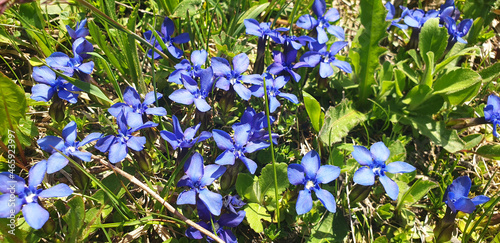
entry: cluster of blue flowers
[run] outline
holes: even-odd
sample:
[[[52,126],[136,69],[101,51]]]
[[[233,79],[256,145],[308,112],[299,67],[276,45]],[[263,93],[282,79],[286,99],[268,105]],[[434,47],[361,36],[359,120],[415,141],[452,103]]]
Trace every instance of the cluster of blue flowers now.
[[[441,25],[446,27],[450,36],[448,41],[450,46],[451,46],[457,42],[466,43],[468,42],[462,37],[465,37],[469,31],[473,23],[472,19],[464,19],[458,25],[457,22],[460,18],[460,12],[456,7],[453,0],[446,0],[446,2],[440,6],[440,10],[430,10],[426,12],[420,9],[411,9],[401,6],[402,12],[401,16],[399,18],[395,18],[396,12],[395,6],[388,2],[384,5],[388,11],[386,18],[387,21],[391,21],[391,25],[395,26],[402,29],[406,29],[411,26],[415,31],[419,31],[427,20],[433,18],[439,18]],[[404,24],[400,23],[402,19]]]

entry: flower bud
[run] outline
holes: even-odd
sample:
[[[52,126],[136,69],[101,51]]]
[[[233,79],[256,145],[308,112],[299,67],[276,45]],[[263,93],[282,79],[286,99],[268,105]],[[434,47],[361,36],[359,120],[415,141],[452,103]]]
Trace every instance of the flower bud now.
[[[64,120],[65,116],[65,112],[66,106],[65,102],[56,95],[54,95],[54,97],[49,109],[49,114],[53,120],[54,120],[59,123],[60,122]]]
[[[362,201],[367,198],[371,190],[371,186],[364,186],[357,184],[352,188],[352,189],[350,193],[349,194],[350,205],[354,205],[357,203]]]
[[[55,226],[56,226],[54,221],[53,220],[49,218],[47,222],[46,222],[42,228],[43,231],[48,235],[50,235],[54,233],[55,231]]]

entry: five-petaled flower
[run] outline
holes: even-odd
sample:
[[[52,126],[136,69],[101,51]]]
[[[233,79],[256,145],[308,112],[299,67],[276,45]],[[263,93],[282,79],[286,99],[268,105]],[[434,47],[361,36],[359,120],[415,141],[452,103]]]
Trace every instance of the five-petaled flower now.
[[[294,66],[299,67],[315,67],[319,64],[320,65],[319,72],[321,77],[324,78],[334,75],[334,71],[331,65],[335,66],[347,73],[352,73],[352,69],[349,63],[345,61],[338,60],[335,55],[342,49],[349,44],[346,42],[339,41],[333,43],[330,47],[329,53],[326,49],[326,46],[322,46],[318,51],[309,51],[302,55],[300,59],[301,61]],[[312,45],[312,47],[316,47],[318,45]]]
[[[191,188],[180,193],[177,199],[177,204],[182,205],[186,204],[195,205],[199,200],[206,207],[211,214],[216,215],[220,215],[222,207],[222,196],[207,189],[207,186],[211,185],[214,181],[225,173],[226,168],[220,165],[212,164],[205,166],[203,164],[203,159],[201,155],[196,152],[185,162],[184,169],[186,174],[181,178],[177,184],[178,188],[185,186]]]
[[[488,96],[487,104],[484,108],[484,112],[485,120],[493,124],[493,135],[498,138],[500,136],[497,132],[497,127],[500,123],[500,97],[497,96],[493,94],[489,95],[491,96]]]
[[[0,195],[0,218],[6,218],[16,214],[21,210],[28,225],[35,229],[39,229],[42,228],[49,218],[49,212],[38,203],[40,198],[63,197],[71,195],[73,191],[68,185],[61,183],[47,189],[37,189],[44,179],[47,167],[47,162],[44,159],[32,167],[29,172],[28,186],[24,179],[9,172],[4,172],[0,173],[0,191],[3,195]]]
[[[183,51],[174,45],[174,43],[180,44],[189,42],[190,38],[188,33],[183,33],[175,37],[171,37],[175,30],[175,26],[173,22],[170,18],[166,17],[163,22],[161,26],[161,31],[156,31],[172,56],[179,59],[183,56]],[[151,30],[144,32],[144,38],[156,48],[161,51],[163,50],[159,42],[155,37]],[[156,59],[161,57],[156,51],[152,56],[154,50],[149,50],[147,54],[148,57]]]
[[[449,35],[450,35],[449,38],[448,43],[453,44],[457,42],[457,41],[461,43],[467,44],[467,41],[462,38],[466,36],[472,26],[473,22],[472,19],[465,19],[463,20],[457,25],[455,20],[453,18],[449,17],[445,17],[444,20],[446,28],[447,27]]]
[[[35,81],[39,83],[32,87],[32,92],[31,99],[38,101],[43,101],[47,102],[52,99],[53,95],[57,92],[58,97],[71,103],[76,103],[77,101],[78,95],[77,91],[82,91],[72,84],[60,77],[57,77],[55,73],[50,68],[46,66],[40,67],[34,67],[32,76]]]
[[[276,97],[278,96],[286,99],[290,101],[295,104],[299,104],[298,98],[293,94],[281,92],[280,89],[284,87],[287,82],[287,80],[284,76],[280,76],[274,79],[271,74],[265,73],[263,76],[265,77],[264,80],[269,101],[269,112],[273,113],[281,105]],[[264,97],[264,91],[263,87],[258,87],[258,90],[253,91],[256,86],[253,86],[251,89],[254,95],[258,97]]]
[[[320,184],[326,184],[336,179],[340,174],[340,168],[332,165],[321,165],[320,157],[316,151],[312,150],[305,155],[302,159],[301,164],[290,164],[288,167],[288,178],[291,184],[296,185],[304,185],[304,189],[299,192],[298,198],[296,204],[296,211],[299,215],[307,213],[312,209],[313,203],[311,193],[311,191],[314,191],[316,195],[328,211],[335,213],[336,211],[336,204],[334,196],[327,190],[320,188]]]
[[[201,142],[213,136],[211,133],[206,131],[202,131],[198,137],[195,137],[196,133],[200,127],[201,123],[193,127],[188,127],[183,133],[181,126],[177,117],[174,115],[172,116],[173,124],[173,133],[168,131],[160,131],[161,137],[165,140],[172,146],[175,151],[178,147],[183,148],[191,148],[196,142]]]
[[[79,149],[90,142],[97,140],[101,138],[102,134],[96,132],[90,134],[81,141],[79,142],[76,141],[77,135],[77,127],[76,122],[72,121],[68,123],[62,131],[62,138],[54,136],[47,136],[37,141],[38,145],[45,151],[51,153],[51,155],[47,161],[47,173],[50,174],[54,173],[60,170],[66,166],[69,161],[64,155],[69,156],[73,156],[87,162],[91,161],[92,154],[89,152],[80,151]],[[61,153],[57,152],[60,151]]]
[[[443,200],[453,212],[461,211],[467,213],[471,213],[475,210],[476,206],[487,202],[491,199],[487,196],[481,195],[477,196],[471,199],[468,196],[471,186],[471,179],[467,176],[461,176],[454,180],[451,185],[448,186],[444,194]]]
[[[299,67],[297,64],[293,64],[297,57],[297,51],[294,49],[292,49],[285,53],[277,51],[273,51],[273,57],[274,61],[267,69],[269,73],[276,75],[285,75],[286,77],[291,76],[296,82],[300,82],[301,76],[293,70]]]
[[[185,58],[179,63],[174,66],[176,70],[171,73],[168,78],[168,81],[173,83],[182,84],[182,79],[181,75],[185,75],[189,76],[193,78],[200,77],[200,73],[202,69],[201,67],[205,64],[207,57],[208,53],[204,50],[196,50],[191,53],[191,62]]]
[[[380,181],[389,197],[393,200],[397,199],[399,192],[399,188],[397,184],[386,175],[386,173],[406,173],[414,171],[416,168],[409,164],[408,163],[399,161],[390,163],[386,165],[385,162],[390,156],[390,152],[383,142],[377,142],[371,146],[370,150],[362,146],[355,146],[352,155],[359,164],[363,166],[356,171],[353,178],[355,183],[366,186],[372,186],[375,182],[375,176],[378,176]]]
[[[344,41],[345,37],[343,28],[338,26],[332,25],[329,23],[339,20],[340,16],[338,10],[334,8],[329,9],[325,14],[326,9],[326,5],[325,0],[315,0],[313,4],[312,9],[314,13],[317,17],[317,19],[308,14],[301,16],[297,21],[297,26],[308,30],[315,28],[317,32],[317,39],[320,44],[326,43],[329,39],[325,31],[325,30],[340,40]]]
[[[198,87],[198,83],[193,79],[189,76],[182,74],[181,75],[185,89],[180,89],[173,92],[169,97],[172,101],[183,104],[188,105],[195,103],[196,108],[201,112],[205,112],[211,109],[211,106],[207,103],[206,99],[212,89],[213,79],[213,71],[211,66],[209,68],[202,70],[200,76],[200,82],[201,88]]]

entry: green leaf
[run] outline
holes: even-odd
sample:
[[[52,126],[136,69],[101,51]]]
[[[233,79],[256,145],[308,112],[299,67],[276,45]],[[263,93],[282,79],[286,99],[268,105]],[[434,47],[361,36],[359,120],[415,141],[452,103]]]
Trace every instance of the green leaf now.
[[[311,237],[308,238],[307,242],[343,242],[349,232],[349,226],[342,214],[337,213],[337,214],[332,213],[328,212],[326,216],[319,223],[315,224],[311,231]]]
[[[348,135],[348,132],[358,124],[366,119],[366,116],[362,113],[352,108],[351,101],[343,100],[340,104],[335,107],[330,107],[326,113],[324,123],[320,131],[319,136],[321,140],[327,145],[331,145],[334,143],[342,141],[342,137],[343,138]]]
[[[410,119],[414,128],[421,134],[428,137],[437,145],[441,146],[449,152],[452,153],[462,150],[465,146],[465,142],[460,139],[456,130],[450,130],[446,129],[446,124],[442,121],[436,121],[429,117],[422,116],[416,117],[411,117],[411,116],[407,118]]]
[[[351,58],[355,73],[355,77],[359,84],[360,91],[359,96],[361,102],[365,102],[366,98],[369,97],[372,91],[371,85],[376,83],[374,76],[375,70],[380,67],[379,57],[387,50],[379,45],[380,41],[388,35],[386,29],[389,23],[385,19],[387,11],[380,0],[360,0],[360,14],[362,27],[358,33],[361,33],[357,39],[357,42],[353,42],[353,47],[348,55]]]
[[[270,163],[263,168],[259,177],[259,182],[261,201],[262,202],[265,196],[270,198],[275,199],[275,179],[274,175],[273,164]],[[277,185],[278,195],[281,195],[282,192],[285,191],[290,184],[288,180],[287,169],[287,163],[276,163],[276,167]]]
[[[323,124],[322,124],[324,120],[324,114],[321,110],[321,107],[318,101],[312,96],[304,91],[303,90],[304,105],[305,103],[306,110],[311,121],[313,128],[318,132],[319,132]]]
[[[432,88],[425,84],[421,84],[414,87],[410,90],[406,96],[402,101],[403,103],[408,105],[408,110],[413,110],[419,106],[424,102],[430,98],[431,98],[432,94]]]
[[[434,61],[436,62],[443,54],[446,48],[448,41],[448,34],[446,28],[442,27],[439,27],[439,18],[434,18],[427,20],[421,30],[419,38],[419,46],[421,58],[425,60],[427,52],[432,51],[434,54]]]
[[[434,76],[437,72],[438,73],[443,69],[449,64],[453,61],[457,59],[459,57],[467,55],[473,55],[480,52],[480,49],[477,47],[470,47],[461,50],[451,55],[446,55],[446,57],[443,61],[436,65],[434,72]],[[499,74],[497,73],[496,73],[497,75]]]
[[[479,147],[476,152],[476,153],[484,157],[493,159],[498,160],[500,159],[500,145],[498,144],[489,144]]]
[[[257,233],[260,233],[264,231],[263,226],[261,220],[265,220],[266,221],[271,222],[271,216],[264,207],[256,203],[248,203],[244,210],[246,213],[246,217],[247,221],[252,229]]]
[[[474,71],[468,68],[460,68],[445,74],[437,79],[434,84],[434,93],[442,95],[446,99],[453,105],[458,105],[471,99],[476,95],[480,87],[481,81],[481,76]]]
[[[471,149],[477,146],[482,141],[483,137],[483,135],[481,134],[473,134],[466,136],[462,138],[466,143],[466,144],[464,149]]]
[[[397,206],[398,210],[399,210],[406,204],[412,205],[419,201],[419,200],[427,194],[430,190],[439,186],[436,182],[431,181],[427,180],[420,179],[417,181],[399,198]]]
[[[173,16],[170,17],[177,17],[186,18],[187,16],[187,14],[188,10],[190,15],[191,15],[195,13],[200,6],[202,2],[202,0],[182,0],[184,1],[180,1],[173,12]]]
[[[0,72],[0,131],[5,132],[10,128],[10,122],[15,129],[19,124],[20,119],[24,118],[26,109],[26,99],[24,94],[24,90],[15,83],[10,79]]]
[[[84,82],[80,80],[64,75],[63,73],[58,70],[52,69],[51,67],[51,69],[66,80],[82,90],[99,98],[109,103],[109,104],[113,103],[98,87],[94,85],[87,82]]]
[[[483,82],[488,82],[500,76],[500,62],[498,62],[487,68],[482,70],[481,70],[479,74],[480,74],[483,80]]]
[[[233,34],[237,36],[244,28],[244,20],[247,19],[254,19],[258,17],[269,5],[271,3],[267,2],[259,5],[256,5],[250,8],[243,13],[242,13],[238,19],[237,25],[238,23],[239,25],[238,27]]]
[[[76,242],[80,235],[85,217],[85,207],[83,199],[81,196],[75,196],[67,203],[70,208],[66,215],[61,218],[65,221],[67,225],[68,233],[66,237],[69,242]]]
[[[238,194],[244,198],[246,198],[249,202],[260,203],[260,190],[259,185],[258,178],[248,174],[244,173],[239,173],[236,182],[235,186]]]

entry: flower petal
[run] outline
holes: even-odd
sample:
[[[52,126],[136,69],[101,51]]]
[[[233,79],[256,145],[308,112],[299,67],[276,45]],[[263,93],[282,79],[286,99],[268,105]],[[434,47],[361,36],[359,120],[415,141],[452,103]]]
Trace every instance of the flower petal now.
[[[475,205],[471,199],[466,197],[460,197],[454,204],[455,210],[461,211],[467,213],[472,213],[475,209]]]
[[[160,100],[163,96],[163,94],[153,91],[147,93],[144,100],[142,104],[148,106],[146,105],[150,105],[154,103],[158,100]],[[156,94],[156,98],[155,96]]]
[[[373,172],[370,168],[366,167],[360,167],[355,173],[353,177],[353,181],[358,184],[366,186],[370,186],[374,184],[375,182],[375,176]]]
[[[216,158],[215,163],[219,165],[233,165],[235,161],[235,157],[234,153],[230,150],[226,150]]]
[[[220,226],[231,227],[236,227],[242,222],[245,217],[246,213],[245,211],[240,211],[236,214],[225,214],[221,215],[218,221],[218,222]]]
[[[319,71],[320,75],[322,78],[326,78],[332,76],[334,73],[334,71],[330,64],[330,63],[325,62],[321,62]]]
[[[43,138],[38,140],[37,142],[41,149],[47,152],[52,154],[57,152],[54,148],[58,150],[60,150],[64,149],[64,140],[58,137],[54,136],[47,136]]]
[[[47,168],[46,170],[47,174],[51,174],[56,172],[62,169],[67,165],[69,161],[63,154],[59,153],[54,153],[48,158],[47,163]]]
[[[304,168],[304,170],[306,174],[306,178],[308,179],[312,179],[316,178],[316,175],[320,167],[320,159],[319,155],[316,151],[312,150],[306,154],[302,159],[301,163]]]
[[[86,136],[83,140],[78,143],[78,147],[81,147],[87,144],[88,143],[95,141],[101,138],[102,136],[102,134],[97,132],[95,132]]]
[[[168,131],[160,131],[160,133],[161,137],[165,140],[171,145],[174,150],[176,150],[179,145],[179,142],[177,141],[177,137],[172,133]]]
[[[232,62],[233,64],[233,69],[235,73],[240,74],[241,74],[247,70],[249,65],[249,60],[248,56],[244,53],[240,53],[234,57]]]
[[[206,112],[210,110],[211,108],[211,107],[204,98],[195,98],[194,101],[196,108],[201,112]]]
[[[385,164],[385,161],[389,158],[390,154],[390,150],[387,148],[383,142],[377,142],[370,147],[370,151],[372,155],[372,157],[374,161],[379,163],[380,164]]]
[[[213,137],[219,149],[223,150],[227,150],[235,148],[234,147],[233,141],[230,135],[224,131],[216,129],[215,128],[212,132]]]
[[[207,189],[201,189],[199,192],[199,196],[200,200],[204,203],[212,214],[217,216],[220,215],[222,207],[222,196],[219,194],[212,192]]]
[[[304,168],[302,165],[298,164],[289,164],[288,166],[287,173],[289,181],[292,185],[300,185],[304,184],[305,180],[304,173]]]
[[[127,142],[127,147],[128,147],[136,151],[140,151],[143,150],[144,146],[146,143],[146,138],[144,137],[135,137],[133,136],[129,138]]]
[[[397,161],[398,162],[389,163],[386,167],[386,171],[390,173],[405,173],[412,172],[417,169],[413,166],[405,162]]]
[[[487,202],[491,199],[489,197],[482,195],[478,195],[480,196],[477,196],[471,199],[475,206],[476,204],[476,206]]]
[[[205,64],[208,54],[205,50],[196,50],[192,52],[191,57],[191,62],[196,66],[201,66]]]
[[[17,175],[13,174],[9,172],[4,172],[0,173],[0,192],[3,194],[11,193],[12,194],[16,194],[16,195],[24,191],[26,183],[25,180]]]
[[[334,196],[328,191],[320,188],[318,189],[315,188],[314,190],[319,200],[320,200],[327,210],[333,213],[337,212],[336,211],[336,204]]]
[[[195,205],[196,203],[196,191],[193,189],[189,190],[186,190],[180,193],[177,199],[176,204],[178,205],[182,205],[186,204]]]
[[[60,197],[66,197],[72,194],[73,192],[73,190],[67,185],[63,183],[61,183],[49,188],[44,190],[38,194],[38,196],[43,198]]]
[[[192,104],[194,100],[194,96],[188,90],[184,89],[178,89],[180,90],[175,90],[173,93],[168,96],[172,101],[186,105],[190,105]]]
[[[33,166],[29,171],[29,175],[28,184],[31,190],[32,189],[36,189],[42,182],[44,178],[47,171],[47,162],[46,160],[42,160]]]
[[[296,211],[298,215],[304,214],[308,212],[312,209],[313,204],[311,194],[312,193],[308,190],[301,190],[299,193],[298,198],[296,204]]]
[[[240,156],[239,158],[245,165],[251,174],[254,174],[257,168],[257,163],[252,160],[244,156]]]
[[[49,218],[49,214],[47,210],[42,207],[37,203],[29,203],[23,206],[22,210],[23,214],[26,221],[31,227],[38,230],[38,229],[42,228]]]
[[[316,174],[316,179],[317,183],[325,184],[330,182],[334,180],[339,176],[341,171],[339,167],[331,165],[324,165],[320,167]]]
[[[69,143],[71,142],[75,142],[77,135],[77,127],[76,122],[72,121],[66,125],[62,131],[62,136],[65,140],[65,141]]]
[[[366,166],[364,165],[368,166],[373,164],[373,159],[371,154],[369,150],[366,148],[362,146],[358,146],[356,145],[352,147],[354,147],[354,150],[351,154],[356,161],[361,165]]]
[[[109,151],[108,158],[110,162],[114,164],[119,162],[123,160],[127,156],[128,150],[126,144],[119,142],[116,143],[110,146]]]
[[[200,186],[207,186],[212,184],[214,180],[215,180],[224,174],[226,170],[227,169],[223,166],[218,165],[214,164],[209,164],[211,165],[207,165],[204,169],[204,173],[200,181]]]
[[[234,131],[233,137],[236,145],[240,147],[241,147],[247,144],[249,137],[251,129],[251,125],[249,124],[234,124],[232,127]]]
[[[396,200],[398,196],[399,192],[399,188],[397,184],[395,182],[385,175],[381,176],[379,176],[379,180],[382,184],[385,190],[388,195],[392,200]]]
[[[20,211],[22,206],[23,206],[23,200],[14,195],[12,199],[11,198],[11,193],[7,193],[5,194],[0,195],[0,218],[7,218],[12,216],[13,215],[15,216]]]
[[[195,152],[185,163],[184,168],[185,172],[193,182],[199,182],[201,179],[204,173],[203,159],[201,155],[197,152]]]

